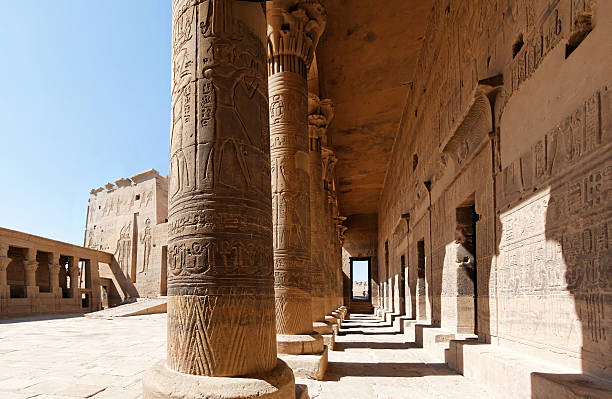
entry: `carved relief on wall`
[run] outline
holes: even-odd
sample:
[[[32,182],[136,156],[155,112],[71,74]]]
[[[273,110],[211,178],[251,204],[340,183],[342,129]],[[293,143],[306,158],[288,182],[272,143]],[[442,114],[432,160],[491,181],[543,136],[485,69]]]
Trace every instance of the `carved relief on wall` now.
[[[140,273],[145,273],[148,271],[151,253],[152,240],[151,227],[151,221],[148,217],[145,222],[145,228],[143,233],[141,236],[140,241],[143,245],[143,263],[141,268]]]
[[[119,237],[117,241],[116,248],[114,254],[118,262],[121,269],[126,277],[130,277],[131,273],[132,229],[132,223],[131,221],[125,224],[124,224],[120,231]]]

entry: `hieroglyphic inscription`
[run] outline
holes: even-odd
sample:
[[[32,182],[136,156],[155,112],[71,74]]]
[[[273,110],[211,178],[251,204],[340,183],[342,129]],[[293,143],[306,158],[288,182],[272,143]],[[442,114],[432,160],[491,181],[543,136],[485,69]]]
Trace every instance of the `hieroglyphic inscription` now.
[[[520,51],[516,54],[509,67],[511,69],[507,75],[511,77],[511,91],[517,90],[521,84],[527,80],[535,71],[539,66],[545,56],[560,42],[563,35],[568,28],[564,27],[563,18],[559,7],[554,7],[546,10],[539,18],[540,22],[535,24],[532,30],[528,35],[524,35],[524,44]]]
[[[611,96],[609,86],[600,89],[533,145],[530,153],[523,156],[504,169],[498,181],[503,185],[499,195],[501,209],[511,208],[500,215],[502,230],[500,246],[498,289],[504,322],[503,328],[515,335],[529,334],[522,339],[538,340],[534,329],[526,326],[542,325],[548,335],[556,338],[551,345],[572,346],[582,337],[584,347],[610,339],[609,303],[611,274],[610,267],[611,252],[610,229],[612,225],[612,162],[608,156],[612,141],[607,127],[612,116]],[[549,306],[555,306],[556,315],[551,316],[542,312],[542,308],[534,306],[529,298],[538,298]],[[518,310],[511,306],[522,306],[526,308],[523,320],[512,321],[509,313],[503,314],[505,306],[510,313]],[[561,305],[569,302],[566,293],[571,294],[571,301],[575,303],[575,315],[567,316]],[[520,322],[529,330],[522,331],[517,327]]]

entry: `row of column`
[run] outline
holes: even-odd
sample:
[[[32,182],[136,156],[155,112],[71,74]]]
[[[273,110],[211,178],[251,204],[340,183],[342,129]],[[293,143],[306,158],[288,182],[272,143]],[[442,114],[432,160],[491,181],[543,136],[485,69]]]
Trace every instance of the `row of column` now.
[[[340,244],[337,229],[337,202],[331,201],[320,145],[313,147],[309,131],[307,73],[326,20],[325,10],[318,0],[276,0],[262,3],[228,0],[173,0],[173,43],[171,148],[168,249],[174,256],[170,259],[168,281],[168,359],[152,368],[144,379],[144,398],[260,397],[295,398],[293,372],[276,354],[316,354],[323,350],[323,338],[314,331],[313,321],[321,320],[340,305],[336,270],[340,271]],[[313,245],[319,260],[312,263]],[[316,128],[326,129],[329,119]],[[317,226],[312,237],[311,222]]]
[[[33,248],[25,248],[23,261],[25,294],[26,298],[34,298],[38,297],[39,291],[39,287],[37,286],[36,275],[39,265],[36,256],[37,250]],[[0,298],[5,299],[10,299],[10,287],[7,274],[9,264],[13,261],[8,255],[9,245],[0,243]],[[48,265],[49,273],[49,283],[51,293],[58,297],[62,297],[62,292],[59,279],[60,266],[60,254],[56,252],[51,252],[51,260]],[[77,298],[79,294],[78,280],[79,276],[78,258],[70,256],[68,264],[68,274],[70,277],[70,286],[73,298]]]

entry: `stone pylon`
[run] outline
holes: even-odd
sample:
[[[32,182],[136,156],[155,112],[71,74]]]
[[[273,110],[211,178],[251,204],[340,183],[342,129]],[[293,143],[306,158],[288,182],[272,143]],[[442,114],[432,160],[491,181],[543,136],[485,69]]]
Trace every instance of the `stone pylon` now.
[[[274,260],[277,342],[279,353],[293,355],[323,353],[323,341],[321,336],[313,332],[312,315],[310,255],[310,182],[307,85],[307,71],[313,59],[316,46],[325,25],[326,17],[324,9],[319,1],[308,0],[292,1],[275,0],[267,3],[268,41],[268,75],[270,102],[270,122],[272,177],[272,197],[274,236]]]
[[[270,173],[270,158],[266,69],[266,25],[265,6],[259,3],[229,0],[173,0],[173,25],[171,143],[168,236],[168,329],[167,362],[156,365],[144,378],[144,398],[292,398],[296,395],[293,374],[286,364],[277,358],[275,328]]]
[[[326,218],[325,209],[327,202],[327,196],[324,189],[322,163],[322,144],[327,141],[326,136],[327,129],[334,115],[334,109],[332,101],[328,99],[321,100],[315,94],[309,94],[308,105],[308,114],[310,145],[309,151],[310,167],[310,201],[311,223],[311,258],[312,280],[312,306],[313,322],[323,322],[327,313],[326,298],[326,274],[324,269],[325,265],[326,233]]]

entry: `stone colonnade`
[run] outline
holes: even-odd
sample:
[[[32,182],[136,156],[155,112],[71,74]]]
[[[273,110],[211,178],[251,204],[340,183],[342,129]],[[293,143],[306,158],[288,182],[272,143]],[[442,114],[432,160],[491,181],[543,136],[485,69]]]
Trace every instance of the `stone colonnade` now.
[[[101,293],[98,262],[99,255],[104,258],[109,255],[98,251],[86,249],[68,244],[11,230],[0,228],[0,317],[16,317],[37,314],[77,313],[101,310]],[[81,284],[80,277],[82,273],[86,284]]]

